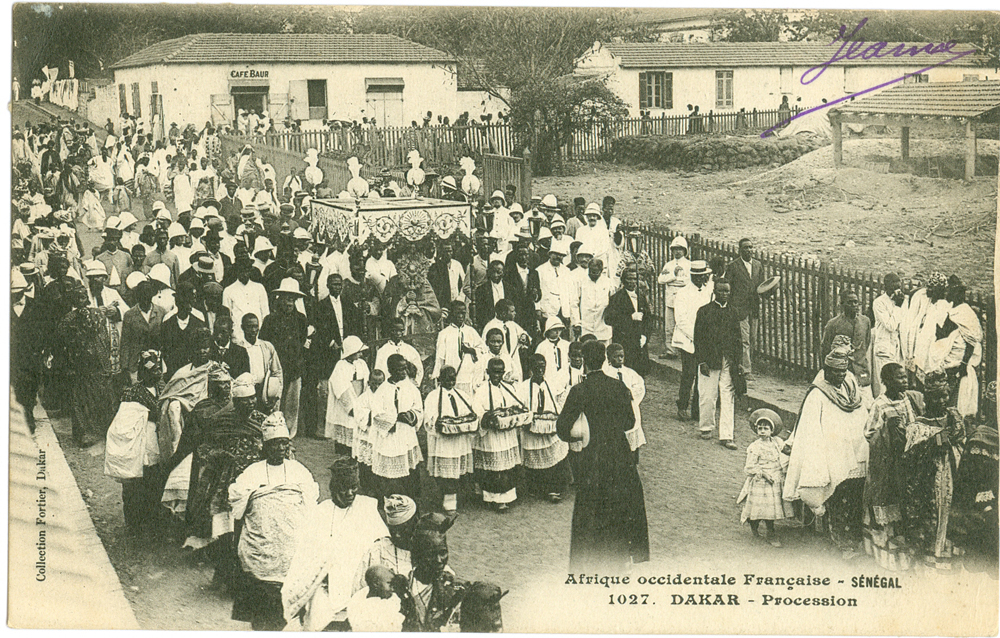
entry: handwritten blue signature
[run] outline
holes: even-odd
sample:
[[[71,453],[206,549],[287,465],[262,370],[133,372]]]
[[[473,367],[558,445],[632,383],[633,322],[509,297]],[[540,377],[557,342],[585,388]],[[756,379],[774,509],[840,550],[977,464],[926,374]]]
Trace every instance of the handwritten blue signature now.
[[[910,56],[914,57],[920,54],[936,55],[942,53],[954,53],[953,56],[926,67],[889,81],[822,104],[800,112],[780,122],[760,135],[765,139],[775,130],[796,119],[806,115],[902,81],[909,77],[923,73],[931,69],[950,63],[963,57],[977,52],[975,49],[956,53],[952,50],[956,45],[956,41],[949,41],[936,44],[931,43],[921,46],[911,46],[901,43],[891,48],[887,42],[878,42],[867,45],[864,40],[850,40],[867,24],[868,18],[864,18],[849,35],[845,37],[847,26],[841,25],[839,33],[830,44],[842,41],[840,48],[827,62],[811,68],[802,74],[800,81],[803,85],[809,84],[817,79],[833,64],[842,60],[867,60],[886,57],[890,54],[894,57]]]

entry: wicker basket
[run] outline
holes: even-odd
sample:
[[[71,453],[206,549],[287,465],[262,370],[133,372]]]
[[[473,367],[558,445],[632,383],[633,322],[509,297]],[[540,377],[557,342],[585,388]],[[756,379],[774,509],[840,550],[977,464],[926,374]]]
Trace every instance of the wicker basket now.
[[[479,418],[474,414],[470,414],[462,417],[446,416],[439,417],[437,421],[437,428],[438,432],[444,435],[455,435],[471,433],[477,431],[479,427]]]
[[[556,433],[556,425],[558,416],[555,412],[534,413],[529,429],[530,433],[538,435],[546,435]]]

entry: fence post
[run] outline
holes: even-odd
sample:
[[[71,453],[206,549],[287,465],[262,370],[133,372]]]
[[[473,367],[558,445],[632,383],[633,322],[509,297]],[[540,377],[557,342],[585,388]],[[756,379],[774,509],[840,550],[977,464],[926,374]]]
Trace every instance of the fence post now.
[[[522,176],[521,183],[519,186],[519,192],[521,195],[521,201],[522,205],[526,210],[530,203],[532,192],[532,184],[531,151],[529,147],[525,147],[522,152],[523,161],[521,174]]]
[[[689,247],[689,252],[693,259],[704,259],[701,255],[701,237],[700,233],[695,233],[691,235],[691,239]]]

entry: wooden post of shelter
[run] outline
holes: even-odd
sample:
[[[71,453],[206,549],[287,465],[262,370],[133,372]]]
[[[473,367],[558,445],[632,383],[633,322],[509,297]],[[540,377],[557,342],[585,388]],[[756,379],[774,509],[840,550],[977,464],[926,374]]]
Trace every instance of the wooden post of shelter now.
[[[966,120],[965,124],[966,134],[966,152],[965,175],[965,180],[970,181],[974,178],[975,174],[977,150],[977,132],[974,124],[971,118]]]
[[[831,114],[830,118],[832,126],[834,157],[834,164],[837,169],[842,165],[843,158],[842,139],[842,122],[839,114]]]
[[[900,139],[901,143],[901,157],[904,161],[909,159],[910,141],[910,126],[903,126],[901,129],[901,135]]]

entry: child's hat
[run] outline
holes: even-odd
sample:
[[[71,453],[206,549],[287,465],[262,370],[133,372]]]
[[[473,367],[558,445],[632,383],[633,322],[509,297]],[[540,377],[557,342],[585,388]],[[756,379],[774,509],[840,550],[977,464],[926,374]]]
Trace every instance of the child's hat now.
[[[772,425],[772,436],[778,436],[783,430],[783,425],[781,417],[773,410],[766,408],[760,408],[751,413],[749,422],[751,430],[756,434],[756,426],[760,420],[769,421]]]

